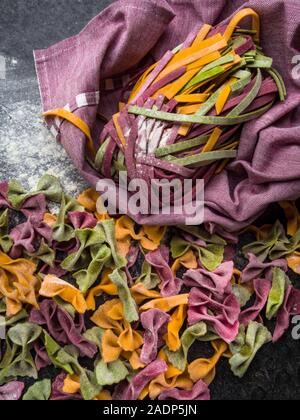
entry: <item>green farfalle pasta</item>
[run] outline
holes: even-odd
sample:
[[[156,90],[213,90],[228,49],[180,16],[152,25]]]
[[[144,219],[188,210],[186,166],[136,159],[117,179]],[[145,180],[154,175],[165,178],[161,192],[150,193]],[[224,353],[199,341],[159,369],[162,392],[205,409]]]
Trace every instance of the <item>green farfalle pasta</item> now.
[[[129,374],[129,372],[124,362],[120,360],[107,364],[102,360],[97,363],[95,371],[96,376],[98,384],[102,386],[108,386],[119,383],[127,378]]]
[[[22,205],[27,199],[40,194],[44,194],[47,199],[51,201],[59,203],[61,199],[63,191],[61,185],[59,181],[56,177],[46,174],[41,178],[36,187],[36,189],[31,192],[27,192],[18,181],[14,180],[9,182],[8,193],[8,198],[14,208],[19,209]]]
[[[80,211],[84,211],[84,208],[77,203],[77,201],[63,193],[61,199],[60,211],[59,212],[56,223],[53,227],[53,239],[58,242],[66,242],[72,239],[75,235],[75,231],[72,226],[67,223],[67,215],[69,212]]]
[[[278,220],[274,225],[266,238],[262,240],[254,242],[243,247],[243,252],[246,257],[249,252],[255,255],[263,262],[268,258],[274,260],[279,258],[292,252],[293,251],[289,251],[291,248],[291,244],[285,233],[285,231],[281,223]]]
[[[104,333],[105,335],[105,330],[99,327],[94,327],[92,328],[87,330],[83,335],[86,339],[97,345],[97,346],[99,350],[101,356],[102,354],[102,340]]]
[[[63,350],[59,345],[49,334],[44,331],[43,332],[43,341],[49,358],[52,364],[56,367],[62,369],[69,374],[73,375],[74,371],[69,363],[62,363],[58,358],[58,354],[62,354]]]
[[[110,220],[106,220],[100,223],[103,228],[105,233],[106,243],[109,245],[114,263],[115,263],[116,268],[121,268],[127,266],[127,259],[119,255],[117,251],[117,247],[115,235],[115,221],[111,219]]]
[[[73,278],[74,277],[78,285],[80,290],[85,294],[89,289],[98,279],[104,267],[108,265],[111,260],[112,253],[109,247],[103,244],[99,250],[97,246],[91,250],[91,254],[92,260],[87,269],[81,270],[73,274]]]
[[[272,287],[268,299],[266,311],[266,315],[268,320],[272,319],[276,316],[284,301],[285,294],[287,286],[291,283],[284,271],[277,267],[273,268]]]
[[[268,329],[261,324],[251,321],[247,327],[241,325],[239,333],[236,339],[230,346],[230,350],[233,356],[231,358],[229,362],[231,367],[231,369],[235,376],[241,378],[244,376],[255,357],[258,351],[266,344],[272,341],[272,336]]]
[[[212,332],[204,322],[200,322],[186,329],[181,338],[181,347],[177,352],[173,352],[166,348],[165,351],[168,358],[171,364],[178,369],[183,372],[185,371],[187,365],[188,359],[188,353],[192,345],[197,341],[213,341],[219,338]]]
[[[87,267],[91,259],[90,254],[90,248],[103,245],[105,241],[105,234],[102,225],[98,224],[94,229],[79,229],[75,231],[75,238],[79,240],[80,244],[78,251],[69,255],[61,264],[62,268],[68,271],[77,271],[83,267]]]
[[[130,323],[139,320],[139,316],[136,304],[132,296],[128,286],[126,273],[118,269],[116,269],[113,273],[109,275],[110,280],[117,286],[118,290],[119,297],[123,304],[124,316],[126,320]]]
[[[35,253],[28,253],[24,254],[26,255],[36,263],[40,262],[41,261],[51,267],[53,267],[53,266],[55,259],[56,254],[54,250],[45,242],[44,238],[42,238],[40,245],[38,249]]]
[[[49,400],[51,393],[51,380],[47,379],[44,379],[44,380],[37,382],[30,387],[24,395],[22,399],[22,400],[26,401],[45,401]]]
[[[75,373],[79,375],[80,379],[80,389],[84,400],[92,400],[102,391],[102,386],[97,383],[97,379],[95,373],[84,368],[80,365],[78,359],[79,355],[77,349],[73,346],[67,346],[58,352],[57,359],[61,364],[66,365],[71,365]]]
[[[30,350],[30,345],[34,343],[38,339],[42,332],[42,328],[36,325],[26,322],[25,323],[21,323],[9,329],[6,341],[6,351],[4,356],[0,365],[0,385],[7,381],[19,377],[29,377],[37,379],[38,373],[32,356]]]
[[[150,264],[146,261],[145,260],[142,266],[141,274],[137,280],[136,283],[142,283],[147,290],[152,290],[156,288],[160,283],[160,279],[158,275],[152,271],[152,268]]]
[[[171,241],[171,250],[172,256],[175,260],[185,254],[188,250],[193,249],[198,252],[200,261],[205,268],[210,271],[215,271],[221,264],[223,260],[224,256],[224,252],[225,246],[220,244],[209,244],[205,247],[200,246],[189,242],[182,238],[178,236],[174,236]]]
[[[1,212],[0,213],[0,249],[2,249],[5,253],[9,252],[13,244],[13,243],[8,233],[9,210],[7,209]]]

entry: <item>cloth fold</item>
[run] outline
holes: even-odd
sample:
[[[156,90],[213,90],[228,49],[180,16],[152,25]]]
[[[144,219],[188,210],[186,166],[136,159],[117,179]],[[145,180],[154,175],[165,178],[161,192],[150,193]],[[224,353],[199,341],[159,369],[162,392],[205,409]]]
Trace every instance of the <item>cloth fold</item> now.
[[[262,26],[262,45],[266,53],[274,58],[274,67],[283,75],[288,93],[286,102],[275,104],[272,109],[260,118],[245,125],[242,131],[238,157],[224,171],[209,182],[205,191],[205,222],[215,225],[221,225],[229,231],[236,231],[252,223],[272,202],[297,199],[300,195],[300,124],[299,97],[300,79],[294,79],[292,59],[299,53],[300,4],[292,0],[231,0],[180,1],[170,0],[121,0],[114,3],[92,20],[80,34],[45,50],[35,51],[36,66],[44,111],[66,107],[85,121],[91,129],[96,148],[103,125],[102,118],[108,119],[119,110],[117,106],[123,86],[138,69],[147,67],[169,50],[184,42],[190,32],[200,29],[205,22],[215,25],[227,23],[230,16],[242,7],[250,7],[260,14]],[[47,119],[52,132],[58,137],[81,173],[94,188],[101,176],[86,161],[85,137],[79,129],[69,123],[56,119]],[[161,216],[135,216],[135,222],[142,224],[162,224]],[[169,216],[163,220],[168,224],[178,224],[178,218]]]

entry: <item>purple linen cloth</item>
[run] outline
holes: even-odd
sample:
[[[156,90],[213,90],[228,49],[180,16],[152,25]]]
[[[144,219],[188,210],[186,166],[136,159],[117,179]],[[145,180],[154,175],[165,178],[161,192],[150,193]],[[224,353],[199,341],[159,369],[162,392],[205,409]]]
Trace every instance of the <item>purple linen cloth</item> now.
[[[262,45],[266,53],[274,58],[274,66],[283,75],[289,95],[284,103],[276,103],[272,109],[260,118],[245,125],[242,132],[238,156],[221,174],[213,178],[205,189],[205,222],[221,226],[230,231],[236,231],[248,225],[273,202],[298,198],[300,194],[300,97],[299,93],[300,79],[294,78],[292,59],[300,51],[300,2],[293,0],[231,0],[176,1],[172,0],[121,0],[114,3],[92,20],[80,34],[45,50],[35,51],[35,59],[44,111],[61,108],[68,104],[70,109],[91,127],[96,147],[103,124],[97,113],[108,119],[116,112],[122,86],[135,68],[149,65],[154,59],[158,60],[168,50],[185,41],[190,32],[200,29],[203,23],[217,24],[228,23],[228,18],[240,8],[251,7],[260,14],[262,23]],[[55,127],[55,119],[47,121],[58,136],[77,167],[90,184],[95,187],[100,176],[85,160],[85,137],[77,128],[66,122]],[[151,216],[133,217],[140,224],[181,224],[185,220],[175,215],[171,217]]]

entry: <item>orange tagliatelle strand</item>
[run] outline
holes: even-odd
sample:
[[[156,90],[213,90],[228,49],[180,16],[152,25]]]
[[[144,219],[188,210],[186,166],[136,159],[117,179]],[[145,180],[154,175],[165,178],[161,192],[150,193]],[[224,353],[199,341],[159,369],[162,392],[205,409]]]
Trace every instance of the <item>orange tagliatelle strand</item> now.
[[[180,349],[181,345],[181,341],[179,335],[181,329],[185,321],[187,314],[187,306],[185,305],[180,305],[174,312],[171,317],[171,319],[169,323],[168,324],[168,331],[166,337],[165,335],[165,340],[168,347],[171,351],[175,352]]]
[[[175,96],[175,100],[180,103],[199,103],[203,102],[208,99],[209,95],[207,94],[195,94],[187,95],[183,94],[181,95]]]
[[[202,153],[204,153],[212,151],[220,138],[222,134],[222,130],[219,128],[215,128],[212,133],[208,141],[204,147],[202,151]]]
[[[279,203],[283,210],[284,210],[287,221],[287,234],[291,236],[294,236],[300,228],[300,216],[295,202],[289,201],[284,201]]]
[[[76,288],[67,282],[53,275],[46,275],[43,281],[41,288],[39,292],[40,295],[45,297],[52,298],[58,296],[63,300],[71,304],[75,308],[78,313],[83,314],[87,311],[87,306],[83,294]]]
[[[219,115],[221,114],[228,99],[231,93],[231,88],[229,85],[225,85],[227,86],[224,86],[216,102],[216,109],[217,115]]]
[[[163,311],[168,312],[177,307],[181,305],[187,305],[188,303],[189,294],[184,294],[165,298],[161,298],[152,300],[144,305],[140,308],[140,311],[146,311],[150,309],[159,309]]]
[[[212,26],[208,24],[205,24],[201,29],[199,32],[192,45],[192,47],[199,47],[204,39],[205,39],[211,30],[212,28]]]
[[[177,108],[177,112],[180,114],[189,115],[193,115],[197,113],[200,109],[202,105],[201,102],[200,104],[196,104],[179,107]]]
[[[76,116],[71,112],[68,111],[64,109],[56,109],[43,113],[44,118],[45,117],[58,117],[64,119],[72,124],[84,133],[87,138],[87,146],[88,150],[92,157],[96,157],[96,152],[90,129],[86,123],[80,118]]]
[[[9,317],[16,315],[20,312],[24,304],[28,304],[36,308],[39,308],[36,297],[40,284],[40,282],[34,274],[36,270],[36,266],[33,262],[23,259],[19,259],[13,260],[7,255],[0,251],[0,294],[5,297],[6,309],[6,315]]]
[[[186,73],[182,76],[176,81],[166,86],[157,92],[154,96],[155,98],[162,94],[163,95],[170,99],[174,98],[192,79],[202,68],[204,65],[209,64],[217,59],[221,57],[220,52],[216,51],[192,63],[186,67]]]
[[[245,8],[237,13],[232,19],[227,27],[227,28],[224,34],[224,38],[228,41],[232,36],[235,30],[239,24],[242,20],[248,17],[252,17],[253,22],[252,23],[253,31],[254,29],[257,33],[257,38],[259,41],[260,33],[260,18],[259,16],[253,9],[249,8]]]
[[[164,71],[162,71],[158,77],[155,82],[159,81],[164,77],[176,70],[182,67],[184,67],[212,53],[220,50],[223,48],[227,47],[227,42],[221,34],[217,34],[203,41],[197,46],[188,48],[176,54]]]

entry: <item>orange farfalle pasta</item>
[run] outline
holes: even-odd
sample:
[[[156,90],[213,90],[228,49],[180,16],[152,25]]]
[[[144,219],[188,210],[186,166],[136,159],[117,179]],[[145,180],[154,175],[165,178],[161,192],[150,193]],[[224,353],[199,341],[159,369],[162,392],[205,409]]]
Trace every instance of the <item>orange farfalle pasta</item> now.
[[[57,216],[54,214],[49,213],[45,213],[43,220],[44,222],[45,223],[52,228],[53,228],[57,221]]]
[[[161,296],[159,292],[154,290],[148,290],[142,283],[138,283],[131,288],[131,294],[138,306],[142,304],[145,300],[161,298]]]
[[[118,341],[120,348],[127,352],[132,352],[138,349],[142,346],[144,342],[143,337],[140,333],[132,329],[131,324],[125,321],[124,324],[125,329],[124,330],[120,335]]]
[[[79,393],[81,388],[80,385],[80,377],[77,375],[72,375],[68,374],[65,379],[64,382],[63,388],[62,390],[64,393],[73,395]]]
[[[119,345],[118,340],[118,336],[111,330],[106,330],[102,338],[102,356],[105,363],[111,363],[119,359],[122,352],[122,348]]]
[[[284,201],[279,203],[283,210],[284,210],[286,218],[287,218],[287,233],[289,236],[293,236],[296,234],[300,227],[300,216],[295,202],[289,201]]]
[[[40,282],[37,277],[33,276],[36,270],[36,266],[33,262],[23,259],[14,260],[0,251],[0,294],[5,297],[6,309],[6,313],[8,317],[14,316],[21,311],[23,304],[29,304],[36,308],[39,308],[36,297]]]
[[[295,273],[300,275],[300,252],[294,252],[294,253],[290,255],[286,258],[289,268],[293,270]]]
[[[108,301],[101,305],[93,315],[91,318],[91,321],[101,328],[106,329],[114,330],[118,335],[123,331],[122,327],[119,322],[111,318],[109,314],[115,305],[119,305],[120,301],[119,299],[114,299],[109,301]]]
[[[116,221],[115,231],[116,233],[117,248],[120,255],[125,256],[127,255],[130,249],[132,239],[135,240],[141,240],[141,234],[136,234],[134,229],[135,225],[133,221],[127,216],[123,216]]]
[[[172,365],[168,360],[163,349],[159,353],[158,358],[162,360],[167,364],[168,368],[165,373],[160,375],[149,383],[142,392],[138,399],[143,400],[149,396],[151,400],[155,400],[164,390],[172,388],[177,388],[185,390],[191,390],[193,387],[193,383],[186,371],[184,373]]]
[[[159,247],[161,242],[165,235],[166,227],[156,226],[143,226],[141,230],[138,234],[135,231],[135,223],[127,216],[123,216],[116,221],[116,236],[118,252],[123,256],[126,256],[129,252],[132,240],[139,241],[141,245],[145,250],[152,251],[156,250]]]
[[[109,278],[110,273],[111,275],[111,270],[107,269],[106,269],[102,276],[101,284],[89,290],[86,300],[87,308],[89,310],[93,310],[93,312],[96,308],[95,296],[96,298],[104,293],[107,294],[111,296],[116,296],[118,295],[118,291],[117,286],[113,284]]]
[[[152,300],[144,305],[140,308],[140,311],[146,311],[150,309],[157,309],[161,310],[165,312],[169,312],[173,309],[181,305],[187,305],[188,303],[189,294],[183,294],[181,295],[164,298],[160,298]]]
[[[97,202],[100,197],[99,193],[93,189],[88,189],[78,196],[77,201],[80,205],[81,205],[88,211],[94,213],[98,221],[100,221],[110,219],[110,217],[107,212],[103,213],[98,213],[97,208]]]
[[[183,255],[175,260],[172,266],[172,271],[175,276],[177,272],[181,267],[182,266],[188,269],[196,269],[198,266],[197,259],[193,251],[189,250]]]
[[[216,366],[220,359],[228,350],[228,345],[221,340],[212,341],[212,345],[215,351],[215,355],[209,359],[204,359],[200,358],[191,363],[188,367],[188,371],[191,378],[193,382],[197,382],[201,379],[203,380],[208,377],[212,375],[214,378],[215,374],[215,370]]]
[[[101,393],[92,400],[96,401],[110,401],[112,400],[112,396],[110,392],[106,390],[104,390],[100,392]]]
[[[180,349],[181,345],[181,343],[179,335],[181,329],[185,321],[187,314],[187,305],[180,305],[174,312],[171,317],[171,319],[169,323],[168,324],[168,331],[166,337],[165,335],[165,340],[168,347],[171,351],[175,352]]]
[[[128,360],[132,368],[135,370],[143,369],[145,366],[141,361],[140,359],[141,349],[138,349],[132,352],[127,352],[123,351],[122,354],[123,357],[127,360]]]
[[[60,279],[53,275],[47,275],[44,279],[42,283],[41,288],[39,292],[40,295],[45,297],[52,298],[58,296],[63,300],[71,304],[75,308],[78,313],[83,314],[87,311],[87,307],[85,299],[81,291],[65,281]]]

